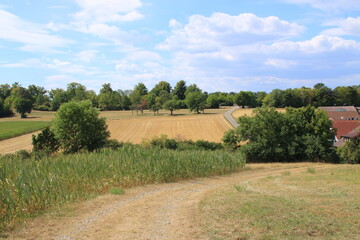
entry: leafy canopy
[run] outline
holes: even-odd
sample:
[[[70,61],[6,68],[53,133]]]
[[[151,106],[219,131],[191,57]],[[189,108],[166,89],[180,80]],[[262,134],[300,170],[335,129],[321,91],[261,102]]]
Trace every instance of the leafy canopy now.
[[[110,134],[107,128],[105,118],[98,118],[99,114],[97,110],[92,107],[92,103],[89,101],[74,102],[74,101],[62,104],[56,115],[53,126],[56,138],[59,139],[62,147],[66,153],[73,153],[82,150],[87,150],[91,151],[103,147]]]

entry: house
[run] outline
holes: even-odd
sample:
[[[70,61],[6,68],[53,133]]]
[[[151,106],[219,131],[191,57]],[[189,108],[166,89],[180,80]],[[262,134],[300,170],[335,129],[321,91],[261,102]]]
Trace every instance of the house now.
[[[360,138],[360,126],[358,126],[358,127],[354,129],[350,132],[346,134],[341,136],[339,140],[340,141],[335,142],[334,145],[335,147],[339,147],[342,146],[348,142],[353,141],[358,138]]]
[[[359,108],[352,106],[336,106],[332,107],[320,107],[318,108],[324,110],[327,114],[331,121],[332,119],[333,127],[337,132],[334,143],[334,147],[339,147],[343,145],[348,141],[352,141],[354,139],[360,136],[360,119]]]
[[[335,107],[319,107],[319,109],[321,109],[325,111],[328,114],[329,118],[330,119],[334,121],[339,120],[360,120],[360,115],[357,109],[353,106],[343,106],[339,107],[333,106]]]

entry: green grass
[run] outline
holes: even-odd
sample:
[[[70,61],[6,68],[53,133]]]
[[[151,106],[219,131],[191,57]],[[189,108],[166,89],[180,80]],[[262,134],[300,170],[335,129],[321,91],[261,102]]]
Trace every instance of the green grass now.
[[[248,183],[252,187],[246,189],[237,187],[224,190],[209,196],[201,203],[199,212],[203,213],[200,219],[205,219],[204,228],[210,239],[244,239],[268,240],[275,239],[289,240],[316,239],[332,240],[343,239],[351,240],[360,239],[360,183],[359,178],[360,166],[338,166],[338,169],[316,170],[316,174],[310,175],[306,172],[298,174],[284,175],[273,178],[265,178]],[[235,186],[242,186],[241,183]]]
[[[115,195],[121,195],[125,194],[125,192],[122,188],[114,187],[109,189],[109,193]]]
[[[2,140],[22,135],[40,130],[49,125],[49,122],[39,121],[9,121],[7,122],[0,122],[0,140]]]
[[[62,155],[55,158],[45,158],[36,160],[15,158],[7,156],[0,159],[0,231],[8,230],[25,218],[36,215],[46,209],[79,199],[84,199],[93,197],[99,194],[108,193],[111,188],[116,187],[122,188],[153,183],[171,182],[184,179],[226,174],[237,171],[243,168],[245,164],[242,155],[224,151],[177,151],[146,148],[139,146],[126,146],[117,151],[103,150],[97,153],[84,153],[73,155]]]

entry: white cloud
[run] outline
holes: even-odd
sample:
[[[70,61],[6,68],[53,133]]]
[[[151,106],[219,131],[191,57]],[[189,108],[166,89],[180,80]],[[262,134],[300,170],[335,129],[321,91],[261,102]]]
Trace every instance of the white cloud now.
[[[296,62],[294,61],[289,60],[279,59],[270,58],[269,60],[268,58],[264,64],[270,66],[272,66],[278,68],[282,68],[286,69],[296,65]]]
[[[310,40],[299,42],[294,42],[290,41],[275,43],[271,46],[275,51],[282,52],[297,52],[305,54],[316,54],[328,52],[347,51],[360,51],[360,43],[353,40],[347,40],[340,37],[335,37],[323,35],[320,35],[315,37]]]
[[[335,28],[328,29],[322,32],[324,34],[336,36],[348,35],[353,36],[360,36],[360,17],[355,18],[349,17],[350,18],[339,20],[338,20],[326,23],[325,25],[330,26],[338,26]]]
[[[323,11],[330,12],[337,12],[343,10],[360,10],[360,1],[358,0],[281,0],[281,1],[293,4],[297,4],[301,5],[306,4],[311,6],[311,7],[319,9]]]
[[[82,51],[77,54],[76,53],[76,58],[81,61],[86,63],[90,63],[91,62],[95,59],[99,52],[100,51],[94,50],[84,50],[86,51]]]
[[[175,28],[168,39],[157,47],[165,50],[180,50],[201,52],[216,51],[223,47],[231,47],[248,44],[259,43],[264,43],[291,38],[297,36],[305,30],[306,28],[295,23],[291,23],[281,20],[277,17],[273,16],[262,18],[250,13],[241,14],[237,16],[233,16],[222,13],[215,13],[210,17],[206,17],[199,15],[190,16],[189,23],[179,29]],[[178,24],[171,20],[170,25],[174,26]]]
[[[142,6],[142,2],[139,0],[75,0],[82,10],[74,14],[75,21],[90,23],[100,23],[113,22],[132,21],[140,19],[144,16],[135,10]]]
[[[71,43],[70,41],[61,37],[56,36],[49,34],[46,30],[46,26],[30,23],[21,19],[15,15],[4,10],[0,10],[0,39],[6,39],[4,40],[20,43],[24,45],[20,49],[25,51],[38,52],[55,52],[55,49],[63,47]]]

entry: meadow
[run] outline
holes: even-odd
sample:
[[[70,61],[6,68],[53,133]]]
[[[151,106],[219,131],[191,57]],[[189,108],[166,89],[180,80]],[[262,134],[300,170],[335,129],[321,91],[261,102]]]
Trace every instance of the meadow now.
[[[359,178],[360,166],[339,165],[336,169],[317,169],[309,168],[301,172],[284,171],[281,175],[273,175],[250,182],[240,182],[230,187],[207,196],[200,204],[200,218],[205,219],[204,228],[209,239],[242,239],[247,240],[294,239],[326,239],[330,240],[345,239],[351,240],[360,239],[360,201],[360,183]]]
[[[23,121],[3,121],[5,122],[0,122],[0,140],[3,140],[23,135],[29,133],[37,131],[42,129],[48,125],[50,124],[48,122],[40,121],[33,121],[29,122]]]
[[[152,183],[171,182],[184,179],[220,175],[235,172],[243,168],[245,164],[241,154],[224,151],[181,151],[163,150],[155,148],[146,148],[139,146],[126,146],[117,151],[103,150],[99,152],[68,155],[61,155],[57,157],[48,157],[36,159],[24,159],[20,157],[6,156],[0,158],[0,226],[1,231],[9,230],[18,223],[29,217],[35,216],[47,209],[80,199],[84,199],[108,192],[110,188],[115,187],[123,188]]]

